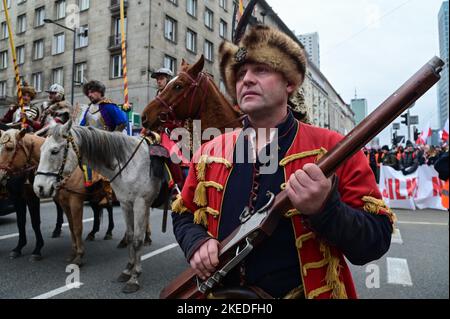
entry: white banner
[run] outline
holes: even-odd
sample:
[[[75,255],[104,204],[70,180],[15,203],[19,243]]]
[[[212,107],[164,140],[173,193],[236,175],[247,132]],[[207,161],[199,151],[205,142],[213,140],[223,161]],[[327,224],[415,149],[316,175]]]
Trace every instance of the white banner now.
[[[387,205],[391,208],[399,208],[412,210],[421,209],[428,209],[447,210],[442,206],[441,199],[441,191],[443,183],[439,178],[436,170],[432,166],[422,165],[413,173],[405,176],[401,171],[397,171],[390,167],[381,165],[380,170],[380,190]]]

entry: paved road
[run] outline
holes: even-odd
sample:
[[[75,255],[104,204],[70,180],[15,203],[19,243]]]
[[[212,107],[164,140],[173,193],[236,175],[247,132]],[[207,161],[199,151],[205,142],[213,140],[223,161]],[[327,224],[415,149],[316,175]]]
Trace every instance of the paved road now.
[[[127,295],[121,293],[122,284],[115,281],[127,261],[127,251],[115,248],[125,229],[119,206],[114,208],[115,220],[114,239],[106,242],[102,239],[107,226],[105,217],[96,241],[86,243],[85,265],[81,269],[79,281],[83,284],[78,288],[66,286],[66,279],[73,272],[69,269],[66,273],[65,257],[69,254],[70,246],[69,229],[65,227],[61,238],[51,240],[50,236],[55,220],[55,210],[52,203],[42,204],[42,227],[45,243],[43,251],[44,260],[32,264],[28,259],[34,244],[34,236],[30,225],[28,225],[28,245],[24,250],[24,256],[15,260],[9,260],[8,255],[17,242],[15,216],[0,217],[0,298],[131,298],[157,298],[161,289],[172,279],[187,267],[183,254],[176,244],[170,228],[170,217],[167,233],[163,234],[161,230],[162,211],[154,210],[151,217],[153,236],[153,245],[144,248],[143,274],[140,278],[142,289],[135,294]],[[418,298],[449,298],[449,243],[448,216],[447,212],[425,211],[398,211],[400,235],[395,234],[390,250],[382,259],[364,267],[351,266],[360,297],[365,298],[407,299]],[[84,237],[92,226],[92,212],[86,207]],[[366,280],[369,284],[370,289],[366,285]]]

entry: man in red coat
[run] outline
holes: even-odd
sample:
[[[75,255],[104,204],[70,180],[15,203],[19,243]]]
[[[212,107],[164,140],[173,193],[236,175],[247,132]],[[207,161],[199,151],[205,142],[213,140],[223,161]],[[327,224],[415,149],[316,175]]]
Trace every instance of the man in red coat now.
[[[299,89],[304,79],[306,68],[306,57],[303,48],[285,34],[266,26],[258,25],[249,30],[238,46],[225,42],[220,46],[221,72],[228,92],[237,102],[241,110],[248,115],[243,129],[225,134],[204,145],[194,156],[182,193],[172,207],[174,233],[191,266],[201,280],[207,279],[217,270],[220,242],[239,226],[241,213],[245,208],[254,213],[266,204],[268,191],[276,194],[285,188],[295,209],[285,212],[273,234],[251,252],[243,262],[224,278],[223,287],[249,288],[264,297],[289,298],[356,298],[356,291],[344,256],[352,263],[362,265],[380,258],[389,249],[392,230],[393,214],[383,201],[373,175],[362,152],[356,154],[340,167],[332,178],[327,178],[315,163],[327,150],[331,150],[342,138],[338,133],[301,123],[295,119],[288,107],[288,98]],[[209,295],[218,297],[213,289]]]

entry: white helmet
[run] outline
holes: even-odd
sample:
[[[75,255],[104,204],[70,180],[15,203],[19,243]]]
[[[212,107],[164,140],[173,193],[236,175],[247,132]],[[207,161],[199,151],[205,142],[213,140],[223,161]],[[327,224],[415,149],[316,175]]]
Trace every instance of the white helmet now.
[[[173,73],[170,69],[166,68],[161,68],[156,71],[152,73],[151,77],[154,78],[155,78],[160,75],[164,75],[168,77],[168,78],[172,78],[173,77]]]
[[[65,93],[65,92],[63,87],[61,85],[54,83],[56,84],[52,84],[48,90],[45,92],[50,93],[57,93],[62,95],[63,97]]]

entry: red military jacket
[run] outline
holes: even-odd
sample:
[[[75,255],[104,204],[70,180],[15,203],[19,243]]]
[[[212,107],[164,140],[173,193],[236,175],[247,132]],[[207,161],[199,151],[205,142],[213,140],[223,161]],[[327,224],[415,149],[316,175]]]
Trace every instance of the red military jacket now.
[[[232,160],[236,142],[242,130],[237,130],[231,133],[225,134],[204,145],[201,150],[195,155],[190,168],[190,172],[181,195],[173,204],[172,210],[177,213],[185,213],[190,212],[194,214],[194,222],[205,226],[211,236],[217,238],[222,216],[221,211],[223,198],[230,173],[233,169]],[[295,232],[300,269],[302,277],[304,293],[307,298],[357,298],[356,292],[351,274],[342,254],[337,248],[329,245],[305,225],[304,218],[297,210],[285,212],[285,218],[290,218]],[[341,196],[341,200],[350,206],[361,210],[367,213],[387,215],[393,223],[394,215],[384,203],[371,170],[361,150],[342,165],[336,172],[338,179],[338,190]],[[337,133],[305,124],[299,123],[295,138],[285,157],[279,164],[285,171],[286,182],[293,172],[302,168],[305,164],[315,162],[326,152],[334,147],[343,137]],[[284,183],[280,188],[285,188]]]

